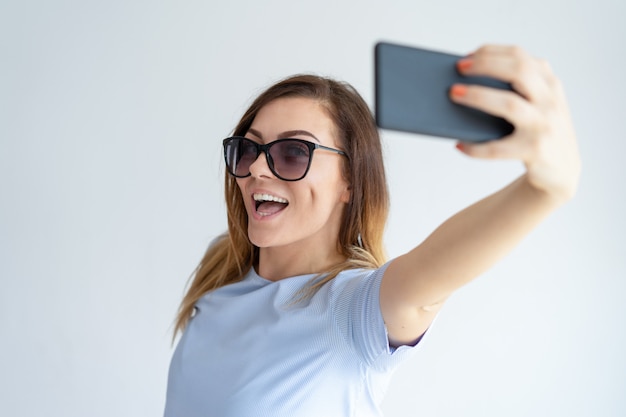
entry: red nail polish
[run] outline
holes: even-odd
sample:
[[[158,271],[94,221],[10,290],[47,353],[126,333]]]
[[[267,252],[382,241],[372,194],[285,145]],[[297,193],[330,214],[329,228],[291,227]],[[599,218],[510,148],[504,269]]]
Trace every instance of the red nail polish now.
[[[465,148],[464,144],[461,142],[457,142],[455,146],[459,151],[463,151]]]
[[[466,95],[467,93],[467,86],[462,84],[454,84],[451,88],[449,93],[453,96],[458,97],[462,97]]]
[[[472,59],[466,58],[460,59],[462,60],[457,61],[457,66],[458,70],[462,72],[467,70],[471,68],[473,64],[473,63]]]

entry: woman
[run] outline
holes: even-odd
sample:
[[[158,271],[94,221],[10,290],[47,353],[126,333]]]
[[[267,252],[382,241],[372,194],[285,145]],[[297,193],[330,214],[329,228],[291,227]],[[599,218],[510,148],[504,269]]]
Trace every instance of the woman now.
[[[513,158],[523,161],[527,172],[508,186],[451,217],[411,252],[386,262],[381,239],[389,205],[379,135],[366,104],[350,86],[315,76],[297,76],[281,81],[260,95],[240,120],[233,137],[224,140],[228,231],[210,246],[181,305],[176,330],[184,332],[171,362],[165,416],[376,416],[392,371],[412,352],[449,295],[499,260],[547,215],[574,195],[579,175],[579,160],[574,134],[562,88],[547,64],[531,57],[517,47],[485,46],[458,62],[458,69],[466,75],[486,75],[510,82],[518,94],[476,86],[454,85],[449,96],[453,101],[503,117],[516,126],[511,136],[484,144],[458,143],[458,150],[470,156],[482,158]]]

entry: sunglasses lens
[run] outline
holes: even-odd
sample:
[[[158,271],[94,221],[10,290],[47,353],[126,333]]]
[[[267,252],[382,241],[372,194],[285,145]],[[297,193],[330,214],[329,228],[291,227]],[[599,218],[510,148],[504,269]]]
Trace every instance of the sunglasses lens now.
[[[247,177],[250,173],[249,168],[256,159],[258,155],[258,147],[254,142],[241,138],[231,138],[225,142],[224,146],[226,163],[229,170],[235,177]]]
[[[284,180],[293,181],[298,180],[304,177],[310,164],[311,158],[311,147],[306,142],[297,140],[287,139],[270,143],[268,149],[270,157],[268,161],[268,165],[274,175]],[[242,178],[250,175],[250,168],[266,145],[260,145],[255,142],[245,138],[234,137],[224,140],[224,151],[226,164],[229,171],[232,175]]]
[[[306,173],[310,163],[311,150],[307,144],[303,142],[295,140],[286,140],[275,142],[271,147],[269,151],[273,162],[275,173],[284,179],[289,180],[296,180],[302,178]]]

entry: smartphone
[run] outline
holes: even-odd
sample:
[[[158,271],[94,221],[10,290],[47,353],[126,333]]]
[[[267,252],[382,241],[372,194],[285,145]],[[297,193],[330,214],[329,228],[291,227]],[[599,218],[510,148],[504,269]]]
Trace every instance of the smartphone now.
[[[510,84],[488,77],[463,76],[456,70],[456,62],[463,56],[383,42],[378,42],[375,47],[375,117],[377,125],[381,128],[441,137],[454,138],[462,141],[479,142],[501,138],[510,134],[514,128],[510,123],[503,119],[472,108],[453,103],[449,97],[449,90],[453,83],[476,84],[513,91]]]

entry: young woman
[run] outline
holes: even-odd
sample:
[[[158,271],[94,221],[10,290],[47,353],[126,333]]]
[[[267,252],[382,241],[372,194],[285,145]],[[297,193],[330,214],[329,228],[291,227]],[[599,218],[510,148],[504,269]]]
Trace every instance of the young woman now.
[[[226,165],[225,192],[228,214],[228,232],[213,242],[202,260],[180,308],[176,329],[183,332],[171,362],[165,416],[378,416],[383,394],[393,371],[413,350],[450,294],[494,264],[547,215],[574,195],[579,175],[579,158],[574,134],[562,88],[546,63],[531,57],[517,47],[485,46],[458,62],[458,69],[468,75],[486,75],[510,82],[518,94],[476,86],[454,85],[449,99],[508,119],[515,127],[514,133],[503,139],[482,144],[458,143],[459,151],[477,158],[511,158],[523,161],[527,172],[503,189],[454,215],[411,251],[388,262],[385,258],[382,240],[388,209],[388,196],[379,136],[367,105],[350,85],[315,76],[297,76],[281,81],[260,95],[246,112],[231,137],[223,141]]]

